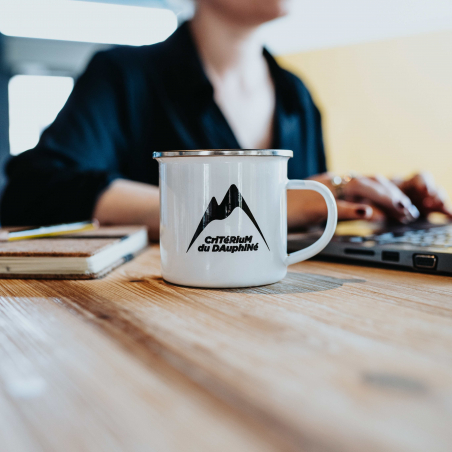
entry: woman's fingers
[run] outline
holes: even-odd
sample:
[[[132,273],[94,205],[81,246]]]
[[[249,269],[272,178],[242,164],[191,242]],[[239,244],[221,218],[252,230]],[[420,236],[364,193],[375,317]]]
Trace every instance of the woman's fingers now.
[[[426,197],[434,197],[437,193],[437,188],[433,176],[429,173],[425,172],[415,175],[411,180],[411,184],[415,191],[420,195]]]
[[[420,216],[419,210],[413,204],[408,196],[401,191],[395,184],[385,177],[380,175],[370,178],[372,181],[382,187],[385,195],[387,194],[396,210],[395,217],[404,222],[410,222],[416,219]],[[383,203],[381,207],[386,207]]]
[[[426,215],[432,212],[440,212],[452,217],[452,212],[448,205],[448,198],[446,192],[442,189],[436,186],[433,176],[429,173],[419,173],[401,184],[401,189],[410,197],[412,201],[424,215]]]
[[[448,196],[446,190],[442,188],[438,188],[437,192],[437,196],[439,201],[439,206],[440,212],[445,214],[452,218],[452,210],[450,206],[450,201]]]
[[[338,220],[371,220],[373,216],[373,210],[371,206],[364,204],[356,203],[340,200],[337,201],[338,215]]]
[[[412,221],[419,217],[419,211],[412,203],[409,198],[394,184],[386,178],[382,176],[368,177],[360,176],[353,179],[344,187],[344,192],[347,197],[356,198],[356,197],[369,199],[374,204],[382,209],[391,216],[402,222],[407,223]]]
[[[433,176],[429,173],[419,173],[401,184],[401,189],[410,197],[414,204],[418,206],[420,211],[425,215],[426,215],[432,212],[440,212],[450,216],[452,216],[452,212],[447,205],[447,196],[444,191],[436,186]]]

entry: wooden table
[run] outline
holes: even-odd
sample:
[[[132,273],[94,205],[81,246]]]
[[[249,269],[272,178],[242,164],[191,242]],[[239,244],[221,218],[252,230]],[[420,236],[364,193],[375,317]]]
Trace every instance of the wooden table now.
[[[155,246],[103,279],[96,281],[68,281],[4,280],[0,282],[0,448],[1,452],[228,451],[345,451],[350,452],[393,451],[452,452],[452,279],[445,277],[313,261],[292,266],[285,281],[272,286],[242,290],[206,290],[185,288],[164,283],[159,274],[159,251]]]

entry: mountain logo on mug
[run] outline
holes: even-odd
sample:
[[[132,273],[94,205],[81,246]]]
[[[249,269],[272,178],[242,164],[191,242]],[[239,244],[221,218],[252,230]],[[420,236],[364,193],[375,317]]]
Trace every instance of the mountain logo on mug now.
[[[270,249],[259,226],[245,200],[239,191],[236,185],[232,184],[220,204],[218,204],[215,197],[212,198],[198,226],[187,250],[188,251],[205,228],[214,220],[224,220],[229,217],[236,208],[239,207],[246,213],[258,231],[270,251]]]

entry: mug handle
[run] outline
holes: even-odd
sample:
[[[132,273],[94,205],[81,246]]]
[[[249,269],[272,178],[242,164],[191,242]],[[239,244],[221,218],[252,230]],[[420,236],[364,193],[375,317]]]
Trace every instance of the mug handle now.
[[[333,236],[336,228],[338,216],[336,200],[330,190],[324,185],[318,182],[306,180],[288,180],[286,186],[286,190],[292,189],[301,190],[311,190],[320,194],[326,202],[328,211],[327,221],[325,229],[321,237],[316,242],[304,249],[288,254],[286,260],[286,265],[290,265],[310,258],[317,254],[325,248]]]

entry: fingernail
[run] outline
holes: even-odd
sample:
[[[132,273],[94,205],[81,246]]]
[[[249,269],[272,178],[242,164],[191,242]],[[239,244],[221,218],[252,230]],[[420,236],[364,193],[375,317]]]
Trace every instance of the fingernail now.
[[[401,222],[405,224],[411,223],[419,217],[419,211],[415,208],[416,210],[409,209],[405,208],[403,212],[403,216],[400,219]]]
[[[420,214],[420,213],[416,206],[412,204],[408,209],[410,213],[415,219],[419,218]]]
[[[356,209],[356,214],[361,217],[363,218],[367,218],[371,216],[372,212],[370,208],[367,208],[361,207]]]
[[[409,222],[413,221],[415,219],[409,210],[405,208],[403,211],[403,217]]]
[[[363,216],[363,218],[366,214],[366,210],[364,208],[360,208],[356,210],[356,212],[359,216]]]

